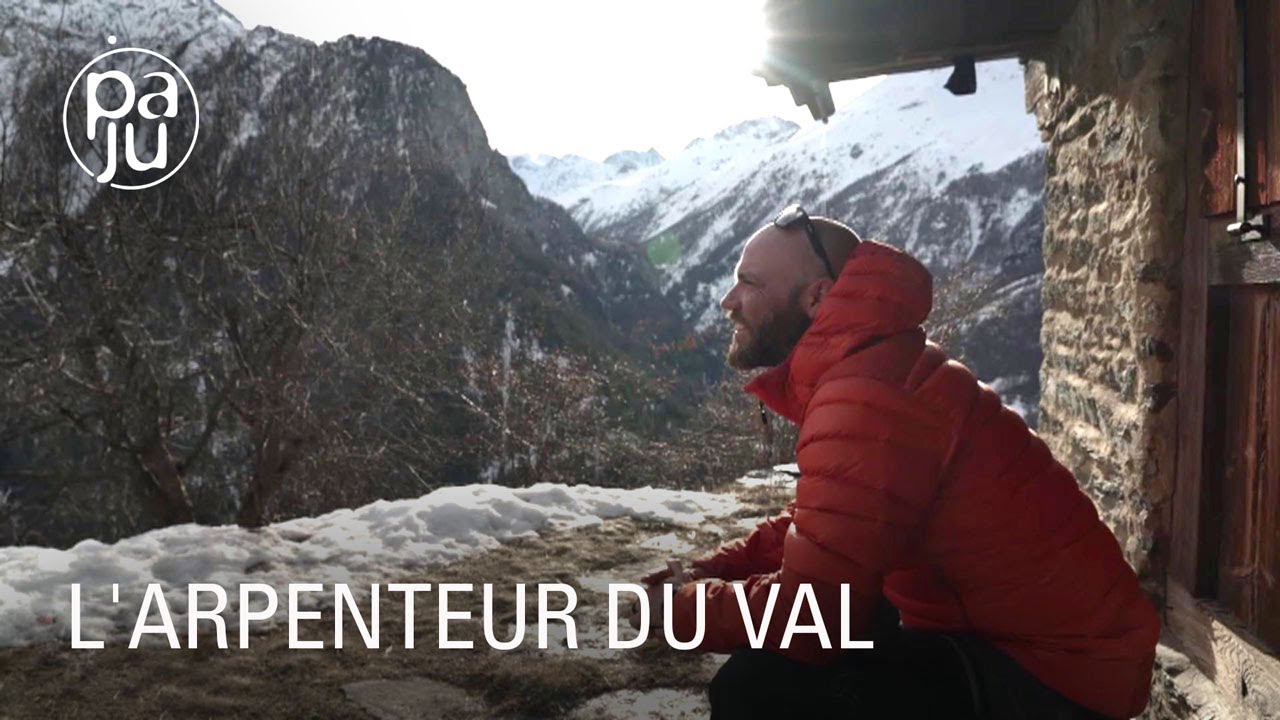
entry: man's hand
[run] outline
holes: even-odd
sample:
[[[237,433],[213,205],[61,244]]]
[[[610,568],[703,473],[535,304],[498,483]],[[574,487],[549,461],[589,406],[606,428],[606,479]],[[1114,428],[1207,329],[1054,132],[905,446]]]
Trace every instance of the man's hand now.
[[[669,559],[666,567],[642,577],[641,583],[645,585],[648,598],[649,618],[650,629],[662,623],[665,598],[664,586],[670,584],[674,585],[677,592],[682,585],[695,579],[691,574],[685,572],[679,560]],[[639,629],[641,623],[639,600],[635,600],[631,606],[630,623],[634,629]]]
[[[683,574],[683,578],[678,584],[685,582],[701,579],[706,577],[699,567],[697,561],[692,562],[693,570],[684,571],[680,562],[674,558],[667,561],[667,565],[644,576],[640,579],[641,584],[648,586],[659,585],[666,582],[672,577],[673,567],[680,568]]]
[[[664,583],[671,575],[671,571],[669,567],[663,567],[644,576],[640,579],[640,583],[648,587]]]

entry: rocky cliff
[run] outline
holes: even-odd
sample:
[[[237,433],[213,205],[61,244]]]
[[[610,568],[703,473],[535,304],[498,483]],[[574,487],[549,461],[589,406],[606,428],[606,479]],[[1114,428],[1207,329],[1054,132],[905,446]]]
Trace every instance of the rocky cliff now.
[[[640,249],[587,236],[562,207],[532,195],[490,144],[460,79],[419,49],[384,40],[349,37],[319,45],[266,28],[248,31],[211,0],[73,0],[61,3],[0,3],[0,336],[6,375],[0,386],[0,521],[0,542],[60,543],[86,535],[120,536],[163,521],[260,522],[287,502],[292,512],[309,512],[453,481],[517,476],[558,462],[581,472],[592,433],[648,431],[667,423],[682,394],[644,389],[706,362],[700,353],[661,352],[687,334],[685,320],[660,288]],[[159,51],[182,69],[199,99],[199,134],[190,158],[170,180],[134,193],[96,183],[69,152],[59,117],[68,88],[83,65],[113,46]],[[167,125],[169,146],[185,147],[196,132],[194,117],[182,114]],[[611,160],[618,174],[640,166],[649,158],[636,153]],[[155,132],[141,135],[139,157],[157,152]],[[138,94],[161,88],[138,73]],[[95,173],[103,159],[84,152]]]

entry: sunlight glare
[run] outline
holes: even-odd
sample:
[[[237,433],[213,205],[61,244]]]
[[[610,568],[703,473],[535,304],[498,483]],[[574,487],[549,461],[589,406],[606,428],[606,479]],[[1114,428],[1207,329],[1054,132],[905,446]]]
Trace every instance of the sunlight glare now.
[[[698,28],[700,37],[705,47],[704,62],[715,69],[749,74],[761,65],[766,48],[767,34],[764,12],[764,0],[718,0],[689,4],[686,9],[688,15],[683,21],[689,27]]]
[[[775,114],[805,124],[809,112],[794,106],[785,88],[769,87],[753,73],[762,62],[767,38],[763,0],[651,0],[645,3],[602,2],[598,0],[479,0],[415,3],[385,0],[219,0],[250,27],[262,23],[323,43],[346,35],[379,36],[422,48],[461,80],[493,146],[505,153],[579,154],[599,160],[618,150],[656,148],[666,156],[677,153],[696,137],[707,137],[734,123]]]

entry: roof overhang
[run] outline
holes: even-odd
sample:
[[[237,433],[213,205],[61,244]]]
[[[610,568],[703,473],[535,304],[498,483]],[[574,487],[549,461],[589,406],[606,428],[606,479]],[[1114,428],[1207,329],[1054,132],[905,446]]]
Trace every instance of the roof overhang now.
[[[797,105],[807,105],[815,118],[824,120],[835,112],[828,86],[832,82],[889,73],[911,71],[954,65],[962,73],[976,61],[1016,56],[1029,57],[1050,44],[1079,0],[766,0],[766,23],[770,34],[762,67],[755,72],[770,84],[788,86]],[[952,91],[965,92],[963,77]]]

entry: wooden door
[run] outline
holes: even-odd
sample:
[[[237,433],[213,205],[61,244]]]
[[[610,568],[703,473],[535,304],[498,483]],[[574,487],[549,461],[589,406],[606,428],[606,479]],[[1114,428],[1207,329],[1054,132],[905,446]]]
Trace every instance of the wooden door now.
[[[1199,68],[1200,106],[1189,118],[1203,120],[1199,193],[1188,202],[1204,219],[1198,226],[1203,238],[1188,238],[1189,250],[1197,239],[1208,252],[1207,293],[1207,329],[1204,336],[1203,457],[1199,529],[1199,577],[1195,584],[1201,595],[1219,602],[1232,617],[1274,649],[1280,645],[1280,219],[1280,0],[1204,0],[1201,5]],[[1248,243],[1227,234],[1227,226],[1237,216],[1238,133],[1239,30],[1237,8],[1245,7],[1245,193],[1247,215],[1270,214],[1271,236]]]

